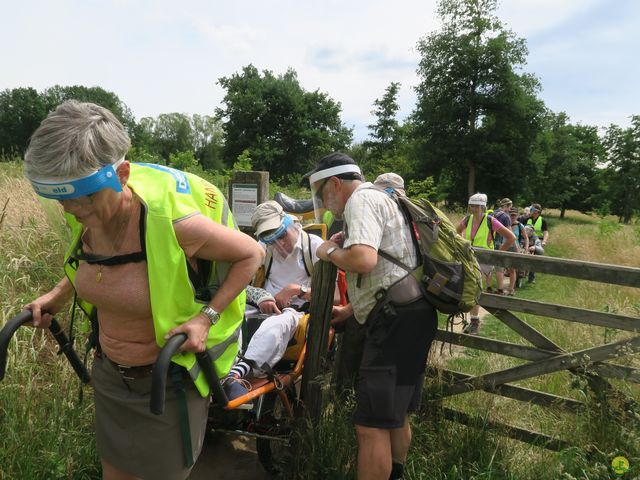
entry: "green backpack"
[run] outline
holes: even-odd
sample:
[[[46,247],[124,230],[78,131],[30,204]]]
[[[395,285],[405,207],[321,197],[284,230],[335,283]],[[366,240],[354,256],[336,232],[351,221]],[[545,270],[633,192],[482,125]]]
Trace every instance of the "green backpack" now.
[[[478,303],[482,291],[481,272],[470,242],[458,235],[454,226],[444,213],[426,199],[412,200],[395,190],[381,188],[374,185],[373,188],[389,195],[398,205],[409,225],[414,243],[423,261],[415,268],[411,268],[383,251],[378,251],[379,255],[397,265],[416,277],[421,284],[424,296],[437,309],[443,313],[451,315],[467,312]]]

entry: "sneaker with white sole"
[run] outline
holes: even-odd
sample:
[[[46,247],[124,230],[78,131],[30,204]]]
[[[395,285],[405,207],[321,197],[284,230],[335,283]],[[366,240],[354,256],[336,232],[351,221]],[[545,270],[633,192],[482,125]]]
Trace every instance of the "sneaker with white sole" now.
[[[479,327],[480,323],[479,319],[471,319],[470,323],[464,328],[463,333],[470,335],[478,335],[479,333]]]
[[[222,386],[228,400],[231,401],[242,396],[247,394],[251,389],[251,384],[245,379],[232,376],[227,376],[222,382]],[[253,404],[247,404],[242,405],[251,408]]]

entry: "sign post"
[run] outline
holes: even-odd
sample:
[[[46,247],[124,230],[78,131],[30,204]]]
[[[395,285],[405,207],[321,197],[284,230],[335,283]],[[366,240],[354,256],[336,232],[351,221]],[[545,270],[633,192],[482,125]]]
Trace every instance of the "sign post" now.
[[[235,171],[233,175],[229,188],[229,201],[235,221],[243,232],[253,234],[254,231],[251,225],[251,217],[256,207],[260,204],[268,200],[269,190],[269,173],[264,171],[252,172],[254,171]]]

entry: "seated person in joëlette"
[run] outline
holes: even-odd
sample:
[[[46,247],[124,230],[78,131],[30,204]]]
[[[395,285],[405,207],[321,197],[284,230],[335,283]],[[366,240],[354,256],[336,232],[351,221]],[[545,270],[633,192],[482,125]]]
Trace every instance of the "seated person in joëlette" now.
[[[323,241],[320,237],[305,232],[297,219],[285,213],[280,205],[274,201],[268,201],[259,205],[252,216],[252,224],[256,231],[256,236],[266,251],[264,266],[264,287],[247,286],[247,303],[246,318],[261,314],[273,314],[262,322],[251,338],[243,355],[239,356],[237,361],[223,381],[223,387],[231,400],[247,393],[251,387],[250,383],[244,378],[250,375],[260,376],[273,367],[282,357],[290,341],[296,333],[310,298],[313,266],[318,260],[316,249]]]

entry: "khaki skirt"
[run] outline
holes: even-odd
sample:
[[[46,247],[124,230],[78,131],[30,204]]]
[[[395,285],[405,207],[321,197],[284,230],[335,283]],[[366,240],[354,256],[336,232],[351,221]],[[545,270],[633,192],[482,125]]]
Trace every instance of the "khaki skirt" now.
[[[180,426],[180,419],[175,390],[171,378],[168,379],[164,413],[160,415],[151,414],[149,407],[151,384],[151,376],[132,380],[125,380],[105,356],[94,358],[92,373],[92,382],[94,387],[97,452],[102,459],[124,472],[145,479],[165,479],[169,480],[184,479],[189,475],[191,468],[186,466]],[[203,444],[206,427],[209,399],[201,397],[191,380],[185,377],[184,381],[188,408],[193,460],[197,459]]]

